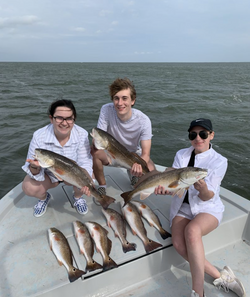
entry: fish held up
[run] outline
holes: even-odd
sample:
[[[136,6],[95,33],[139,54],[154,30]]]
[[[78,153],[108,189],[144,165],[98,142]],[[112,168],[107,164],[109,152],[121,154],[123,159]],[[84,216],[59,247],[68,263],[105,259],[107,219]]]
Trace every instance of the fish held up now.
[[[124,200],[124,206],[133,198],[138,194],[140,195],[140,199],[143,200],[153,193],[156,187],[160,185],[164,187],[168,191],[172,193],[172,195],[177,195],[181,198],[187,189],[196,182],[201,179],[205,178],[207,175],[207,169],[204,169],[196,167],[183,167],[185,168],[174,169],[167,171],[162,172],[154,171],[151,172],[142,177],[136,185],[134,190],[127,192],[122,193],[121,196]]]
[[[106,151],[110,165],[114,167],[122,167],[127,169],[131,169],[134,163],[140,164],[142,166],[142,170],[143,174],[145,174],[149,172],[149,170],[146,162],[140,156],[135,153],[129,151],[119,142],[111,135],[107,132],[101,129],[97,128],[93,128],[91,133],[89,134],[93,137],[94,141],[94,144],[97,149],[104,150]]]
[[[106,195],[102,195],[97,191],[95,187],[92,179],[89,174],[85,169],[81,167],[75,162],[61,155],[51,151],[43,149],[35,149],[35,158],[39,163],[41,167],[46,168],[52,172],[59,180],[64,181],[68,183],[81,189],[82,187],[86,186],[90,189],[90,194],[100,203],[103,208],[107,208],[109,205],[115,201],[115,199],[111,197]]]

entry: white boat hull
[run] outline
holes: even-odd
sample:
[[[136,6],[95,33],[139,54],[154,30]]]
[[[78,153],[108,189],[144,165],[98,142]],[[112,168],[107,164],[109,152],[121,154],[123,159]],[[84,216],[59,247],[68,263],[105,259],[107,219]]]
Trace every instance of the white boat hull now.
[[[0,288],[0,296],[7,297],[28,296],[57,297],[72,296],[76,297],[99,296],[190,296],[191,284],[191,278],[188,264],[176,252],[171,243],[171,238],[163,240],[157,230],[150,226],[144,221],[150,239],[160,242],[164,247],[146,254],[141,240],[133,234],[127,225],[128,241],[137,243],[137,250],[124,254],[119,239],[114,236],[113,230],[109,228],[99,206],[93,203],[92,198],[88,198],[89,213],[81,217],[72,206],[72,187],[61,185],[54,189],[50,190],[53,198],[48,207],[46,214],[39,218],[33,217],[33,207],[36,202],[35,198],[25,196],[19,184],[0,201],[0,265],[1,269]],[[216,266],[221,269],[225,265],[229,265],[244,284],[248,296],[250,296],[250,245],[250,220],[249,215],[250,205],[249,201],[221,187],[221,196],[226,208],[222,223],[217,229],[204,238],[204,244],[207,258]],[[75,265],[79,268],[85,270],[86,262],[84,256],[80,254],[78,246],[74,236],[72,222],[76,220],[98,222],[109,231],[108,236],[112,241],[111,257],[120,267],[104,272],[98,270],[87,274],[73,283],[69,283],[66,269],[59,265],[49,246],[47,232],[48,228],[55,227],[62,231],[67,238],[73,252]],[[122,201],[120,194],[131,189],[126,171],[127,170],[107,167],[105,173],[108,187],[106,192],[118,201]],[[168,216],[171,196],[152,195],[144,201],[155,211],[165,229],[170,232]],[[205,290],[207,296],[236,296],[232,293],[226,294],[214,287],[211,278],[206,276]],[[94,259],[101,265],[102,261],[101,255],[95,252]],[[109,206],[119,211],[120,203],[116,203]],[[159,166],[158,170],[165,170]]]

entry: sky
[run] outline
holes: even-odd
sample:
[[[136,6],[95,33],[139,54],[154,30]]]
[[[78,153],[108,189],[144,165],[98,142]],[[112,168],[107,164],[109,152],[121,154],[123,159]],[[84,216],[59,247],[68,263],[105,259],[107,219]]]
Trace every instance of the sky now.
[[[250,62],[250,0],[116,0],[4,0],[0,0],[0,61],[29,62]]]

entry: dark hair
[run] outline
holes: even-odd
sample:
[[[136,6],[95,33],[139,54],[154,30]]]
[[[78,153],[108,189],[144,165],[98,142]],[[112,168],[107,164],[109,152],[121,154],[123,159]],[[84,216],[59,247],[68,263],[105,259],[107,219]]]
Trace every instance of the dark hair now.
[[[131,99],[134,100],[136,99],[136,91],[132,81],[131,82],[128,78],[120,79],[122,78],[117,78],[109,87],[110,94],[111,98],[112,101],[114,96],[117,93],[122,90],[129,89],[130,89],[130,91]]]
[[[74,106],[74,105],[71,100],[59,99],[61,100],[54,101],[50,106],[48,110],[48,114],[53,117],[56,109],[58,107],[63,106],[67,107],[72,110],[75,120],[77,116],[75,107]]]

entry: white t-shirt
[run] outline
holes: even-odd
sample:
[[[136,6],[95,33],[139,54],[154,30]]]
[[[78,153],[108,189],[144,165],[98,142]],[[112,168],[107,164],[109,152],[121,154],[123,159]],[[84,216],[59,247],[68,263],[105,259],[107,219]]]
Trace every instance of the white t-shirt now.
[[[152,127],[151,122],[148,116],[143,113],[139,110],[132,108],[132,115],[129,120],[124,122],[120,120],[117,114],[113,103],[109,103],[102,106],[99,117],[97,127],[107,132],[112,135],[115,139],[123,145],[131,152],[135,152],[140,150],[140,140],[150,140],[152,137]]]
[[[208,169],[208,173],[205,179],[208,189],[214,192],[214,196],[210,200],[206,201],[201,200],[198,196],[199,192],[195,189],[193,185],[189,187],[189,203],[192,214],[196,215],[201,212],[212,211],[216,213],[222,213],[224,210],[224,206],[221,200],[219,195],[221,182],[226,172],[227,168],[227,159],[215,151],[212,147],[203,153],[195,155],[194,167],[198,167]],[[191,147],[179,150],[176,154],[172,167],[177,169],[188,166],[192,151],[195,149],[192,146]],[[183,197],[174,196],[172,200],[170,212],[170,224],[172,224],[172,220],[177,214],[182,204],[185,196],[185,192]]]

